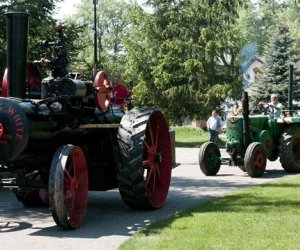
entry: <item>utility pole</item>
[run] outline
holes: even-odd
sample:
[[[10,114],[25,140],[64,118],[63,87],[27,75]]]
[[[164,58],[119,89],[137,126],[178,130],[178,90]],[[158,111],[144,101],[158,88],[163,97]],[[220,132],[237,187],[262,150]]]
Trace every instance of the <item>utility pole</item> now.
[[[93,0],[93,4],[94,18],[94,63],[93,72],[93,76],[94,78],[96,74],[98,69],[98,65],[97,48],[97,4],[98,0]]]

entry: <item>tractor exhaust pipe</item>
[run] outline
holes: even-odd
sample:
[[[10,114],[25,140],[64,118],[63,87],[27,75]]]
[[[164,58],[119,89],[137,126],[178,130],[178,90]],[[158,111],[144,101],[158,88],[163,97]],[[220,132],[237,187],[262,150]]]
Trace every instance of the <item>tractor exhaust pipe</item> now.
[[[247,148],[249,144],[250,140],[249,129],[249,113],[250,115],[249,106],[248,94],[245,90],[243,93],[242,99],[243,117],[243,139],[245,148]]]
[[[22,12],[10,12],[6,14],[7,41],[7,70],[8,74],[7,79],[7,97],[13,97],[24,98],[26,94],[26,74],[27,52],[28,24],[29,14]]]
[[[293,75],[294,69],[292,64],[290,64],[289,67],[289,78],[288,95],[288,107],[289,113],[292,117],[293,103]]]

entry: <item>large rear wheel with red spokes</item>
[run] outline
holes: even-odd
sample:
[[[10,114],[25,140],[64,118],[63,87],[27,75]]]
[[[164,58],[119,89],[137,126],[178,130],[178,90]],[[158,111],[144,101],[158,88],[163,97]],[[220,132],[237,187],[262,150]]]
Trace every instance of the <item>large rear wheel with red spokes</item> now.
[[[130,207],[137,209],[160,208],[166,200],[170,184],[171,176],[172,159],[171,142],[168,125],[162,113],[158,111],[133,109],[124,115],[121,122],[122,126],[119,130],[118,136],[122,157],[122,162],[117,170],[117,175],[120,193],[124,202]]]
[[[279,155],[282,166],[285,170],[286,172],[293,173],[299,173],[300,171],[300,129],[299,124],[295,124],[284,131],[280,140]]]
[[[53,218],[57,225],[65,229],[74,229],[79,227],[82,222],[86,212],[88,193],[88,173],[86,160],[83,152],[79,146],[67,145],[59,148],[54,155],[51,166],[49,178],[49,202],[53,217]]]

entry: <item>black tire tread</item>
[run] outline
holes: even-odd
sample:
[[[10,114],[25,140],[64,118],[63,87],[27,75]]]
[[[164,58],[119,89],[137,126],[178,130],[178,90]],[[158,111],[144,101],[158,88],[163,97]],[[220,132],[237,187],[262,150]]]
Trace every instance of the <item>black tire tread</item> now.
[[[218,147],[215,143],[211,142],[206,142],[200,146],[199,153],[199,158],[198,156],[199,161],[199,165],[202,172],[207,176],[212,176],[216,175],[219,171],[221,166],[221,159],[217,164],[213,165],[208,165],[207,158],[207,156],[208,158],[210,153],[214,153],[215,155],[216,156],[220,158],[221,156],[220,151]]]
[[[294,160],[293,149],[293,141],[295,137],[300,135],[300,129],[299,125],[295,125],[297,126],[292,126],[286,129],[282,135],[280,139],[279,154],[279,159],[284,170],[289,173],[299,173],[300,171],[300,164],[299,164]]]
[[[119,185],[119,190],[122,198],[125,204],[134,209],[150,209],[151,207],[146,191],[142,165],[142,157],[143,151],[142,144],[147,122],[151,114],[155,110],[151,109],[138,109],[134,108],[125,114],[121,122],[122,126],[119,130],[118,136],[118,140],[123,161],[117,169],[117,177]]]

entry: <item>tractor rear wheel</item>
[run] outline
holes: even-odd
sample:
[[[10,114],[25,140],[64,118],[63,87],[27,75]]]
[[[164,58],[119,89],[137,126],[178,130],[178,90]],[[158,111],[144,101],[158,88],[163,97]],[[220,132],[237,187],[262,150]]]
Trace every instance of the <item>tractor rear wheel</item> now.
[[[265,171],[266,167],[267,158],[262,144],[258,142],[253,142],[247,147],[245,155],[244,163],[246,171],[250,177],[258,177],[262,176]]]
[[[53,218],[57,225],[65,229],[74,229],[80,226],[86,212],[88,193],[88,176],[86,159],[83,152],[79,146],[67,145],[59,148],[54,155],[51,165],[49,179],[49,202]]]
[[[203,144],[202,144],[199,150],[199,158],[198,156],[199,161],[199,165],[202,172],[207,176],[212,176],[217,174],[220,169],[221,164],[221,160],[220,158],[221,156],[220,151],[218,147],[215,143],[211,142],[207,142]]]
[[[300,171],[300,128],[297,124],[297,126],[292,126],[286,129],[282,135],[280,141],[279,155],[282,166],[285,170],[286,172],[293,173],[299,173]]]
[[[171,175],[172,161],[171,140],[167,123],[163,115],[160,111],[155,111],[147,109],[140,110],[136,109],[132,109],[123,116],[121,123],[122,127],[119,128],[118,135],[118,140],[121,152],[121,164],[118,164],[117,175],[120,193],[123,200],[129,207],[137,209],[161,208],[166,199],[170,185]]]

